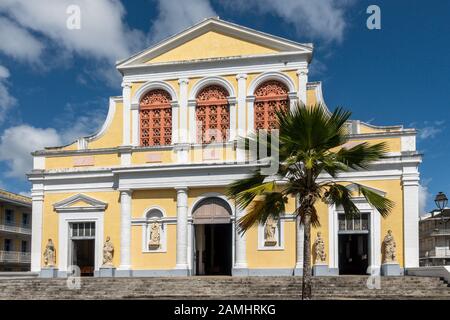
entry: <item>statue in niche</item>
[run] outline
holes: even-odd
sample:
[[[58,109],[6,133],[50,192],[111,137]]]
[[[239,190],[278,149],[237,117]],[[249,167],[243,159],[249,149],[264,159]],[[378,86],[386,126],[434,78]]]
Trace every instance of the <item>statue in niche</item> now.
[[[394,238],[392,234],[392,230],[388,230],[387,234],[385,237],[383,242],[384,246],[384,259],[383,263],[395,263],[396,261],[396,243]]]
[[[110,238],[108,235],[104,244],[103,249],[103,266],[106,267],[111,267],[113,266],[114,246],[112,242],[111,243]]]
[[[277,243],[276,234],[277,222],[272,216],[268,216],[265,226],[264,231],[264,242],[265,246],[275,246]]]
[[[56,252],[55,247],[53,243],[52,239],[48,239],[48,243],[47,244],[43,256],[44,254],[44,263],[45,267],[54,267],[56,264]]]
[[[322,264],[326,263],[326,259],[325,246],[324,240],[323,240],[321,232],[317,232],[317,237],[314,243],[315,252],[316,256],[315,260],[315,264]]]
[[[156,249],[160,247],[160,225],[159,223],[155,221],[150,224],[150,232],[149,249]]]

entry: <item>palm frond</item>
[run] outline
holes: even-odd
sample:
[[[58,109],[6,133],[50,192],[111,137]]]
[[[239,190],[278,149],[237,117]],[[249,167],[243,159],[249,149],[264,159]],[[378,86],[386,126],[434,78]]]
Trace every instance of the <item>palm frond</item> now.
[[[324,199],[327,203],[336,205],[336,207],[341,206],[344,210],[346,216],[351,217],[359,216],[360,212],[352,200],[351,190],[342,185],[336,184],[332,184],[328,186],[328,190],[325,192]]]
[[[260,224],[264,224],[268,217],[270,216],[274,217],[278,219],[281,213],[285,212],[285,205],[287,202],[287,197],[281,192],[269,192],[256,196],[248,206],[247,206],[245,215],[238,220],[239,232],[244,233],[250,229],[253,225]]]
[[[368,188],[356,183],[354,184],[359,187],[358,188],[359,192],[365,197],[369,204],[370,204],[376,208],[381,215],[381,216],[386,217],[392,210],[395,206],[395,203],[391,200],[373,191]]]
[[[229,198],[234,199],[237,206],[241,209],[245,209],[251,202],[255,196],[264,192],[265,191],[273,191],[273,182],[264,183],[265,176],[260,174],[259,170],[255,170],[252,175],[242,179],[234,181],[228,186],[226,190],[226,194]]]
[[[366,142],[364,142],[354,146],[350,148],[342,147],[336,154],[336,160],[344,164],[350,168],[355,169],[367,169],[369,164],[374,161],[378,160],[384,157],[386,152],[388,151],[387,144],[384,142],[372,145]]]

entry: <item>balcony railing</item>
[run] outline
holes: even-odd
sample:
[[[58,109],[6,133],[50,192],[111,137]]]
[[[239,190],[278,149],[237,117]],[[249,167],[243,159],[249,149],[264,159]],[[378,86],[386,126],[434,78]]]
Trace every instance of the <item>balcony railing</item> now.
[[[450,229],[440,229],[436,228],[436,229],[430,231],[429,234],[432,236],[446,236],[446,235],[450,236]]]
[[[427,251],[421,251],[420,253],[420,257],[423,258],[450,258],[450,248],[437,248]]]
[[[29,252],[8,251],[7,251],[0,251],[0,262],[7,263],[21,263],[26,264],[31,263],[31,253]]]
[[[23,225],[19,226],[0,222],[0,231],[2,231],[14,233],[19,233],[29,235],[31,235],[31,227],[28,225]]]

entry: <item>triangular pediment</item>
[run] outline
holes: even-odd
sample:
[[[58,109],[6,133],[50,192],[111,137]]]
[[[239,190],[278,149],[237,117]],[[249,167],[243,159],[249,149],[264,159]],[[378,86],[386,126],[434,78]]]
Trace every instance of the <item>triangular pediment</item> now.
[[[118,69],[132,66],[202,60],[238,57],[246,57],[276,54],[290,52],[312,54],[312,45],[299,43],[264,33],[215,18],[209,18],[133,56],[118,63],[117,65]]]
[[[58,202],[53,205],[56,212],[63,211],[103,211],[107,208],[107,203],[97,199],[87,196],[83,194],[78,194]]]

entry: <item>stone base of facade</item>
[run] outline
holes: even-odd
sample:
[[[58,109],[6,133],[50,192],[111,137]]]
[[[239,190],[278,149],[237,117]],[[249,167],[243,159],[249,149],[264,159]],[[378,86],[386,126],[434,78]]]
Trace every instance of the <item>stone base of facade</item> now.
[[[298,268],[297,266],[294,270],[294,276],[303,276],[303,268]]]
[[[330,275],[328,265],[322,264],[315,264],[317,265],[313,265],[312,270],[312,275],[315,276],[328,276]]]
[[[41,268],[40,277],[43,278],[54,278],[58,277],[58,268],[43,268],[42,270]]]
[[[387,264],[382,264],[381,269],[381,275],[384,276],[399,276],[403,274],[399,264],[395,263],[385,263]]]
[[[249,275],[249,271],[248,268],[232,268],[232,276],[247,276]]]
[[[115,276],[116,268],[112,267],[101,267],[98,272],[96,270],[95,275],[95,276],[102,277],[113,277]]]

